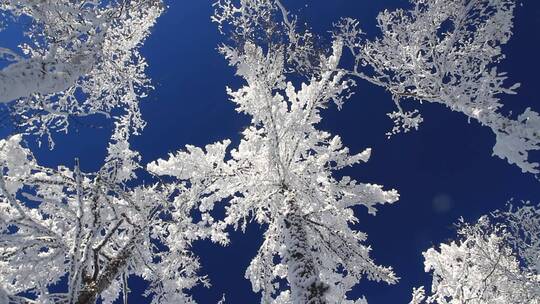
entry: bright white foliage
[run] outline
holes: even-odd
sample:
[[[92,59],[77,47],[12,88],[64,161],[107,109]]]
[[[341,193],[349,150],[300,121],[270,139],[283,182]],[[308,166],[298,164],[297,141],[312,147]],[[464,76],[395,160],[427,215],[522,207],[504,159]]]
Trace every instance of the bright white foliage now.
[[[491,128],[497,137],[493,153],[527,172],[539,173],[538,164],[529,161],[528,152],[540,148],[540,115],[528,108],[516,120],[501,114],[500,94],[513,94],[518,85],[504,87],[505,74],[498,72],[494,65],[503,58],[500,47],[510,39],[514,5],[512,0],[412,0],[412,10],[383,11],[377,19],[383,36],[370,41],[364,40],[357,21],[345,18],[336,26],[331,49],[317,47],[316,36],[308,31],[298,32],[298,20],[277,0],[239,0],[239,6],[228,0],[218,1],[213,19],[234,43],[219,48],[246,83],[242,88],[227,90],[238,111],[251,117],[251,124],[243,131],[239,145],[229,150],[230,140],[207,145],[204,149],[192,146],[146,166],[152,174],[174,176],[151,186],[131,186],[137,183],[135,172],[140,169],[138,153],[130,149],[128,138],[144,126],[137,103],[151,85],[144,71],[147,64],[137,51],[164,8],[161,0],[96,0],[92,1],[50,0],[0,0],[0,11],[19,21],[29,23],[27,44],[21,45],[22,53],[0,47],[0,59],[10,63],[0,71],[0,103],[10,106],[28,132],[50,136],[52,130],[67,130],[69,117],[101,113],[109,116],[112,110],[123,108],[123,116],[117,118],[104,164],[97,173],[81,173],[78,162],[73,169],[40,167],[18,134],[0,141],[0,303],[93,303],[98,296],[107,304],[128,294],[127,277],[137,275],[151,283],[146,293],[154,303],[194,303],[185,291],[206,279],[197,275],[199,262],[189,251],[192,241],[204,238],[227,245],[227,225],[245,230],[251,220],[265,227],[264,242],[245,273],[255,292],[262,292],[262,303],[289,304],[355,303],[368,304],[365,298],[351,300],[345,295],[363,278],[390,283],[398,281],[391,268],[378,266],[370,257],[371,248],[365,244],[367,235],[350,227],[358,222],[353,209],[361,205],[374,215],[379,204],[394,203],[399,197],[397,191],[336,175],[340,169],[368,161],[371,149],[352,155],[339,138],[317,128],[323,109],[333,102],[340,108],[354,85],[352,75],[390,90],[398,110],[388,115],[397,124],[388,135],[417,128],[423,120],[417,110],[403,111],[400,101],[404,98],[440,103]],[[426,269],[433,272],[432,294],[427,296],[423,287],[414,290],[411,304],[431,303],[446,304],[540,304],[540,218],[537,206],[527,206],[493,214],[492,223],[483,217],[478,224],[461,226],[460,240],[424,252]],[[352,68],[339,66],[343,48],[350,50],[355,60]],[[214,219],[214,204],[227,201],[224,218]],[[66,287],[65,291],[51,293],[57,286]]]
[[[344,167],[367,161],[370,154],[370,149],[352,156],[339,138],[314,127],[321,120],[320,111],[332,100],[340,104],[350,85],[349,81],[343,80],[344,73],[333,73],[340,59],[342,44],[336,40],[331,57],[320,58],[322,73],[297,88],[285,78],[284,54],[278,49],[266,51],[247,41],[242,48],[223,47],[222,51],[232,65],[237,66],[237,74],[248,83],[238,90],[227,89],[238,110],[252,117],[251,125],[243,131],[239,147],[230,151],[230,159],[226,156],[227,141],[207,146],[205,151],[189,146],[186,152],[178,152],[147,167],[155,173],[171,175],[181,179],[187,178],[206,185],[202,213],[211,210],[212,204],[228,197],[230,204],[226,209],[225,223],[244,229],[251,219],[267,226],[263,243],[245,274],[251,281],[255,292],[262,291],[262,303],[270,303],[274,297],[276,303],[315,303],[306,290],[316,281],[320,281],[330,289],[323,295],[329,303],[344,302],[346,292],[356,285],[364,275],[373,280],[393,283],[397,281],[391,269],[377,266],[369,256],[370,248],[363,244],[367,235],[350,229],[349,224],[358,222],[351,207],[358,205],[367,207],[369,212],[374,214],[378,203],[393,203],[399,198],[396,190],[384,191],[380,185],[358,183],[347,176],[337,180],[332,173]],[[302,251],[303,261],[294,258],[290,248]],[[280,293],[285,287],[283,278],[289,282],[292,290]],[[314,273],[306,277],[300,273],[307,268]],[[286,223],[293,218],[292,228]]]
[[[433,279],[431,290],[432,294],[427,297],[426,303],[449,304],[459,304],[463,303],[478,304],[535,304],[540,303],[540,270],[538,266],[540,259],[540,206],[527,205],[505,212],[495,212],[493,217],[482,217],[476,225],[462,225],[459,232],[460,240],[447,244],[441,244],[439,250],[432,248],[424,253],[425,261],[425,271],[432,271]],[[423,303],[425,291],[421,288],[414,291],[412,304],[418,304]]]
[[[493,154],[518,166],[523,172],[540,173],[538,163],[528,161],[528,151],[540,150],[540,115],[528,108],[515,119],[501,113],[502,104],[499,96],[503,94],[514,94],[519,85],[505,86],[506,74],[498,71],[495,64],[505,57],[501,52],[501,46],[507,43],[512,33],[514,0],[411,0],[412,9],[381,12],[377,20],[383,36],[372,41],[364,41],[357,21],[347,18],[338,23],[335,35],[342,39],[355,58],[354,66],[348,69],[351,74],[388,90],[395,100],[398,111],[388,114],[397,125],[389,134],[416,129],[423,120],[417,111],[403,111],[399,100],[408,98],[443,104],[452,110],[460,112],[490,128],[496,134],[496,143],[493,149]]]
[[[38,303],[92,303],[100,295],[105,303],[111,303],[123,293],[125,298],[128,291],[126,278],[132,275],[139,276],[151,283],[145,293],[152,298],[152,303],[193,303],[191,297],[183,292],[200,282],[206,283],[205,278],[197,275],[199,265],[197,259],[188,251],[192,241],[212,235],[211,228],[204,222],[194,223],[190,216],[193,206],[201,199],[190,191],[182,191],[181,185],[170,188],[158,184],[153,186],[130,188],[125,184],[135,177],[134,170],[138,168],[138,154],[130,150],[126,139],[121,136],[123,131],[119,127],[113,136],[106,162],[99,172],[91,174],[81,173],[77,163],[74,170],[64,167],[53,169],[39,166],[28,149],[21,147],[21,136],[16,135],[0,142],[0,298],[8,297],[11,303],[35,303],[24,297],[30,295]],[[49,291],[56,283],[68,289],[54,294]]]
[[[69,123],[68,118],[72,116],[84,116],[99,113],[108,116],[114,108],[121,108],[132,117],[130,122],[134,132],[145,126],[138,109],[138,99],[145,96],[145,92],[149,87],[149,80],[145,74],[146,62],[141,56],[138,50],[152,26],[163,11],[162,0],[125,1],[121,0],[72,1],[68,0],[1,0],[0,11],[18,22],[31,24],[26,33],[29,42],[21,45],[22,54],[5,48],[0,48],[0,58],[12,62],[0,71],[0,103],[9,103],[19,125],[25,127],[28,132],[46,135],[50,138],[52,129],[67,130]]]

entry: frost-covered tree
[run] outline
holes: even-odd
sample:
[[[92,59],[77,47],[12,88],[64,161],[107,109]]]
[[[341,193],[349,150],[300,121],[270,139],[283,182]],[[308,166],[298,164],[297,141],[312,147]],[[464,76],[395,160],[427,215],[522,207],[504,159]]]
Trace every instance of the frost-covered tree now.
[[[202,204],[203,212],[210,211],[214,202],[229,198],[231,202],[226,211],[225,223],[244,229],[251,219],[267,226],[263,243],[245,275],[251,280],[255,292],[263,291],[262,303],[268,303],[277,295],[277,303],[331,303],[344,301],[346,292],[365,275],[371,279],[394,283],[396,278],[390,269],[375,265],[369,256],[370,248],[363,244],[367,235],[350,229],[349,224],[358,222],[351,208],[356,205],[366,206],[371,214],[376,212],[376,204],[396,202],[398,196],[396,191],[384,191],[379,185],[358,183],[347,176],[337,180],[332,173],[344,167],[367,161],[370,154],[370,149],[352,156],[339,137],[317,129],[315,125],[321,120],[319,112],[333,100],[340,101],[348,85],[340,73],[331,72],[339,59],[340,45],[336,44],[334,55],[321,61],[327,65],[328,71],[297,89],[284,78],[283,53],[267,53],[252,44],[246,44],[241,53],[231,48],[222,49],[230,62],[238,68],[237,72],[248,84],[236,91],[228,90],[239,111],[252,116],[251,126],[244,130],[239,147],[231,151],[230,158],[226,156],[227,141],[207,146],[205,151],[189,146],[187,152],[180,152],[150,165],[149,169],[155,173],[189,179],[208,186],[204,190],[206,196]],[[280,293],[284,287],[282,279],[287,279],[290,290]]]
[[[364,244],[367,235],[351,229],[350,225],[358,222],[351,207],[359,205],[367,207],[370,213],[375,214],[377,203],[394,203],[399,198],[396,190],[384,191],[380,185],[359,183],[349,177],[336,178],[333,173],[344,167],[367,161],[370,155],[370,149],[358,154],[351,154],[338,137],[317,129],[316,124],[321,121],[320,111],[333,101],[340,105],[348,96],[349,81],[343,79],[345,73],[335,72],[341,53],[342,46],[339,40],[335,42],[332,56],[318,58],[320,65],[309,81],[297,87],[287,79],[284,50],[278,47],[265,50],[249,41],[245,41],[240,48],[224,46],[221,50],[247,84],[238,90],[227,89],[238,110],[252,117],[251,125],[243,131],[240,145],[227,154],[228,141],[207,146],[206,151],[188,145],[187,151],[170,155],[169,160],[160,160],[150,165],[149,170],[162,175],[169,175],[207,185],[203,190],[205,198],[201,204],[203,214],[212,209],[214,203],[227,198],[231,204],[226,207],[225,223],[244,230],[251,219],[265,226],[264,242],[246,272],[255,292],[262,291],[262,303],[347,303],[345,294],[365,276],[373,280],[394,283],[397,279],[390,268],[377,266],[369,255],[370,247]]]
[[[139,276],[150,283],[144,294],[152,298],[152,303],[195,303],[185,291],[199,283],[207,283],[206,278],[197,274],[199,266],[198,260],[189,250],[192,241],[212,235],[217,239],[214,229],[204,221],[194,222],[190,213],[199,200],[198,194],[188,190],[182,191],[181,183],[167,188],[161,183],[150,186],[128,187],[134,183],[135,171],[139,166],[137,153],[130,150],[126,138],[126,127],[121,127],[114,133],[105,163],[98,173],[82,173],[77,162],[73,170],[66,167],[48,168],[38,165],[31,152],[21,144],[21,135],[16,135],[0,141],[0,303],[64,303],[93,304],[99,298],[105,303],[112,303],[122,295],[123,301],[127,304],[127,277]]]
[[[470,119],[490,128],[497,135],[493,154],[518,166],[523,172],[540,173],[538,163],[530,161],[528,153],[540,149],[540,117],[538,113],[528,108],[515,119],[502,113],[501,94],[514,94],[519,84],[509,85],[505,83],[506,73],[498,71],[497,65],[504,57],[501,51],[502,46],[507,43],[512,35],[514,0],[411,0],[412,10],[383,11],[376,20],[383,35],[370,41],[365,39],[357,21],[346,17],[336,24],[335,36],[341,37],[354,58],[353,66],[345,68],[349,74],[384,88],[390,92],[398,109],[388,115],[396,123],[389,135],[418,128],[423,119],[417,110],[405,111],[400,104],[402,100],[413,100],[439,103],[454,111],[462,112]]]
[[[412,304],[428,303],[447,304],[459,304],[463,303],[478,304],[535,304],[540,303],[540,206],[526,204],[517,208],[512,207],[509,211],[502,212],[498,211],[488,216],[484,216],[474,225],[462,223],[459,230],[459,239],[448,244],[441,244],[438,249],[432,248],[424,252],[425,262],[425,270],[432,272],[433,280],[430,294],[426,300],[424,287],[414,290]]]
[[[27,24],[19,51],[0,47],[0,59],[6,63],[0,71],[0,104],[7,103],[17,124],[28,132],[48,136],[51,142],[51,130],[67,131],[70,116],[83,116],[100,113],[109,116],[113,109],[121,108],[132,116],[131,121],[134,133],[145,125],[138,110],[138,99],[144,96],[150,86],[148,78],[145,73],[146,62],[139,52],[139,48],[148,34],[151,27],[162,12],[164,7],[161,0],[112,0],[82,1],[60,0],[0,0],[0,14],[12,23]]]

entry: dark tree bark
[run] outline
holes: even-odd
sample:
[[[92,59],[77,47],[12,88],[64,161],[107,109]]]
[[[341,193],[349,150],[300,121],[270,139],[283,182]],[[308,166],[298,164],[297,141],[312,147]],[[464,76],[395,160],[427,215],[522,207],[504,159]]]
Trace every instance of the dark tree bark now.
[[[289,212],[285,215],[284,222],[286,230],[286,240],[287,248],[285,260],[288,267],[288,274],[287,278],[291,289],[292,298],[295,304],[324,304],[328,303],[325,297],[325,295],[330,287],[320,280],[319,273],[312,255],[303,219],[299,212],[299,208],[294,199],[288,199],[287,203],[289,207]]]
[[[114,259],[112,259],[96,278],[86,281],[77,298],[76,304],[94,304],[101,293],[107,289],[113,281],[113,280],[119,276],[127,265],[130,259],[138,239],[138,232],[129,241]]]

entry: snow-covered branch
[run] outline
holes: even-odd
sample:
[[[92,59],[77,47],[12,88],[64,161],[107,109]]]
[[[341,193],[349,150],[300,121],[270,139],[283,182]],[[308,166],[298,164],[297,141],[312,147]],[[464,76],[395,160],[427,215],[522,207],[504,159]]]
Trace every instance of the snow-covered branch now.
[[[540,270],[538,266],[540,261],[539,253],[540,217],[539,207],[526,203],[525,205],[513,207],[508,211],[498,211],[489,216],[484,216],[475,224],[461,224],[458,240],[447,244],[441,244],[439,249],[432,248],[424,252],[426,271],[431,271],[433,276],[431,293],[427,298],[427,303],[449,304],[468,303],[474,304],[499,303],[533,304],[540,303]],[[414,290],[412,303],[422,304],[425,297],[424,288]]]
[[[29,41],[21,46],[22,54],[18,55],[15,51],[5,49],[0,53],[12,61],[6,67],[0,70],[0,103],[7,103],[16,118],[16,122],[30,132],[48,136],[51,142],[51,130],[67,130],[70,116],[83,116],[102,113],[108,117],[113,109],[121,108],[132,116],[132,127],[135,132],[144,126],[138,107],[138,99],[143,98],[150,87],[148,78],[145,74],[146,62],[139,52],[139,48],[149,33],[150,29],[163,11],[163,4],[161,0],[126,1],[122,0],[106,1],[66,1],[7,0],[0,3],[0,10],[15,21],[31,19],[32,23],[27,30],[27,37]]]
[[[100,171],[91,174],[82,172],[77,161],[73,170],[63,166],[56,169],[39,166],[30,151],[22,146],[21,136],[17,135],[0,142],[0,288],[13,303],[67,303],[92,304],[99,298],[105,303],[112,303],[121,295],[125,300],[129,291],[124,279],[135,274],[150,282],[146,295],[151,297],[153,303],[194,303],[186,291],[198,283],[206,283],[206,279],[198,275],[199,264],[197,258],[189,251],[191,243],[197,239],[209,237],[214,229],[205,222],[194,222],[190,213],[201,198],[177,187],[169,187],[159,183],[152,186],[128,187],[127,183],[135,177],[135,170],[139,168],[137,153],[130,150],[126,140],[117,128],[106,162]],[[67,278],[64,292],[51,293],[50,288]]]
[[[356,20],[345,18],[336,25],[335,35],[343,40],[346,48],[355,58],[353,66],[345,68],[349,74],[384,88],[391,93],[397,106],[397,111],[389,114],[397,125],[388,135],[417,128],[423,120],[417,111],[406,112],[402,109],[400,103],[404,99],[441,103],[453,111],[458,111],[492,130],[496,136],[496,143],[493,149],[493,154],[517,166],[524,172],[539,174],[538,163],[529,160],[529,151],[540,150],[540,115],[529,108],[515,119],[502,113],[503,104],[500,98],[505,94],[515,94],[519,84],[509,85],[505,83],[506,73],[498,71],[496,64],[504,58],[501,47],[508,42],[512,34],[514,0],[456,0],[448,1],[426,0],[411,0],[412,9],[381,12],[377,19],[382,36],[370,41],[364,38]]]

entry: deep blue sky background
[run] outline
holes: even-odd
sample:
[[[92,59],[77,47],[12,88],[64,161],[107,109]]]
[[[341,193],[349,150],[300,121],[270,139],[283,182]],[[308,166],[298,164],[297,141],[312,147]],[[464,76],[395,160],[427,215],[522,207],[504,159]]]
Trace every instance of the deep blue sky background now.
[[[369,216],[363,208],[356,210],[360,220],[357,228],[367,233],[377,263],[393,266],[401,281],[393,286],[363,281],[354,292],[355,295],[365,294],[371,304],[408,303],[412,286],[429,285],[429,277],[424,273],[421,252],[456,235],[452,225],[461,216],[471,221],[492,210],[503,207],[508,199],[540,201],[540,183],[531,175],[522,174],[518,168],[490,155],[495,138],[489,129],[481,127],[475,122],[468,123],[463,115],[434,104],[407,103],[406,107],[418,107],[426,119],[419,130],[387,139],[384,134],[393,126],[385,114],[393,110],[393,104],[388,94],[381,89],[360,81],[355,95],[339,112],[333,106],[325,112],[321,128],[340,135],[354,153],[372,146],[372,159],[367,163],[344,171],[361,182],[377,183],[400,190],[401,198],[396,204],[382,207],[376,217]],[[249,123],[247,118],[235,112],[225,93],[225,85],[238,87],[241,83],[215,48],[223,40],[210,20],[213,1],[170,1],[170,7],[159,20],[142,51],[150,63],[149,74],[156,88],[142,103],[143,114],[148,124],[142,135],[133,139],[133,146],[142,154],[144,163],[155,160],[188,144],[202,146],[228,137],[238,142],[240,131]],[[193,295],[199,303],[215,303],[226,293],[227,303],[257,303],[260,297],[251,291],[251,285],[244,277],[245,270],[261,242],[261,231],[257,225],[251,225],[246,234],[232,233],[232,243],[226,248],[204,242],[195,244],[195,251],[200,257],[204,273],[208,275],[213,285],[212,289],[196,288]],[[509,72],[510,82],[522,82],[518,95],[503,97],[510,110],[520,113],[528,106],[540,112],[538,93],[540,62],[537,51],[540,44],[540,2],[528,0],[516,9],[515,35],[504,49],[507,56],[500,69]],[[380,10],[408,6],[408,2],[399,0],[293,0],[284,0],[285,4],[318,32],[324,34],[340,16],[356,17],[370,38],[377,33],[375,17]],[[79,157],[84,171],[96,170],[103,160],[109,129],[96,129],[76,125],[70,135],[56,135],[56,149],[52,151],[37,147],[30,141],[39,160],[45,165],[72,164],[75,157]],[[140,295],[144,286],[140,280],[132,280],[132,303],[147,303]],[[2,46],[12,44],[4,33]]]

